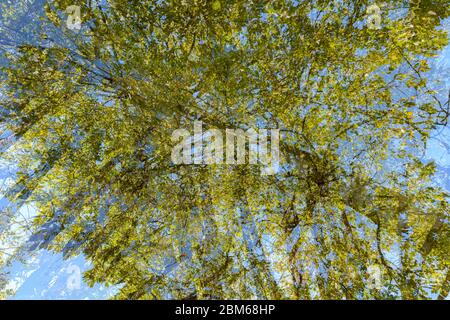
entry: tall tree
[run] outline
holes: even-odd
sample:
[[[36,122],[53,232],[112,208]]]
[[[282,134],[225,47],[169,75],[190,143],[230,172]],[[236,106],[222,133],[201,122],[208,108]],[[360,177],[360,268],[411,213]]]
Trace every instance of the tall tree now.
[[[17,180],[8,192],[9,199],[19,204],[34,202],[38,208],[29,249],[48,248],[68,256],[83,253],[94,265],[84,275],[86,282],[123,285],[116,298],[272,298],[414,298],[447,297],[449,289],[449,194],[432,183],[435,165],[420,158],[432,130],[447,124],[449,113],[448,97],[437,94],[427,82],[428,63],[448,42],[448,34],[438,26],[450,14],[446,1],[379,1],[375,12],[368,1],[244,1],[238,0],[144,1],[48,1],[39,32],[41,43],[20,43],[4,51],[8,62],[2,70],[2,129],[16,139],[3,157],[18,164]],[[283,133],[281,141],[282,165],[279,174],[262,176],[256,165],[176,165],[171,162],[171,133],[178,128],[191,128],[194,120],[202,120],[206,128],[278,128]],[[80,31],[67,29],[65,9],[72,4],[81,6],[82,22]],[[373,269],[381,283],[373,285]]]

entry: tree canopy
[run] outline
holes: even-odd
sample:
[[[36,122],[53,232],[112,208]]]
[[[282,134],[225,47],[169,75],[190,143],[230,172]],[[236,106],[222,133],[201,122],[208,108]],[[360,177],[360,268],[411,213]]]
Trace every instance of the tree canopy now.
[[[17,164],[16,178],[6,195],[17,206],[32,202],[38,208],[27,249],[47,248],[69,256],[83,253],[93,266],[83,276],[88,284],[122,285],[117,299],[219,298],[268,299],[446,298],[450,289],[449,193],[432,182],[436,164],[421,160],[432,130],[446,126],[449,114],[448,94],[435,91],[426,76],[431,61],[448,43],[448,33],[439,26],[450,13],[446,0],[378,1],[380,24],[378,28],[367,27],[369,1],[257,1],[226,0],[98,1],[57,0],[45,2],[45,14],[33,32],[40,41],[0,41],[4,63],[1,70],[1,118],[2,159]],[[271,128],[280,130],[281,169],[276,175],[261,175],[257,165],[176,165],[171,162],[172,132],[182,127],[191,130],[195,120],[202,121],[207,128]],[[73,4],[81,7],[81,30],[66,28],[66,8]],[[380,285],[371,285],[370,266],[379,269]]]

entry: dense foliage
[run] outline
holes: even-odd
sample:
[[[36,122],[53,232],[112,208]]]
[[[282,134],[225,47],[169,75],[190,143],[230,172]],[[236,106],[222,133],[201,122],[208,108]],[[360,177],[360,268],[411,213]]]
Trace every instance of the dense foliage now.
[[[421,155],[432,131],[448,124],[448,97],[433,90],[425,75],[433,58],[448,44],[448,34],[438,26],[450,14],[447,0],[379,1],[381,28],[366,27],[368,1],[246,1],[236,0],[134,1],[130,0],[90,1],[61,0],[45,3],[45,15],[33,31],[41,41],[1,42],[4,63],[1,76],[1,138],[11,144],[1,157],[18,165],[17,178],[6,194],[17,206],[33,202],[38,208],[28,249],[47,248],[69,256],[83,253],[94,265],[83,276],[88,283],[122,284],[117,298],[147,299],[186,298],[354,299],[359,298],[446,298],[450,289],[449,195],[433,183],[434,163],[422,161]],[[262,176],[256,165],[175,165],[170,161],[172,132],[179,128],[191,129],[194,120],[201,120],[209,128],[278,128],[282,134],[280,145],[283,162],[279,174]],[[71,5],[81,6],[82,22],[80,31],[67,29],[65,8]],[[381,284],[373,286],[369,268],[376,266]]]

